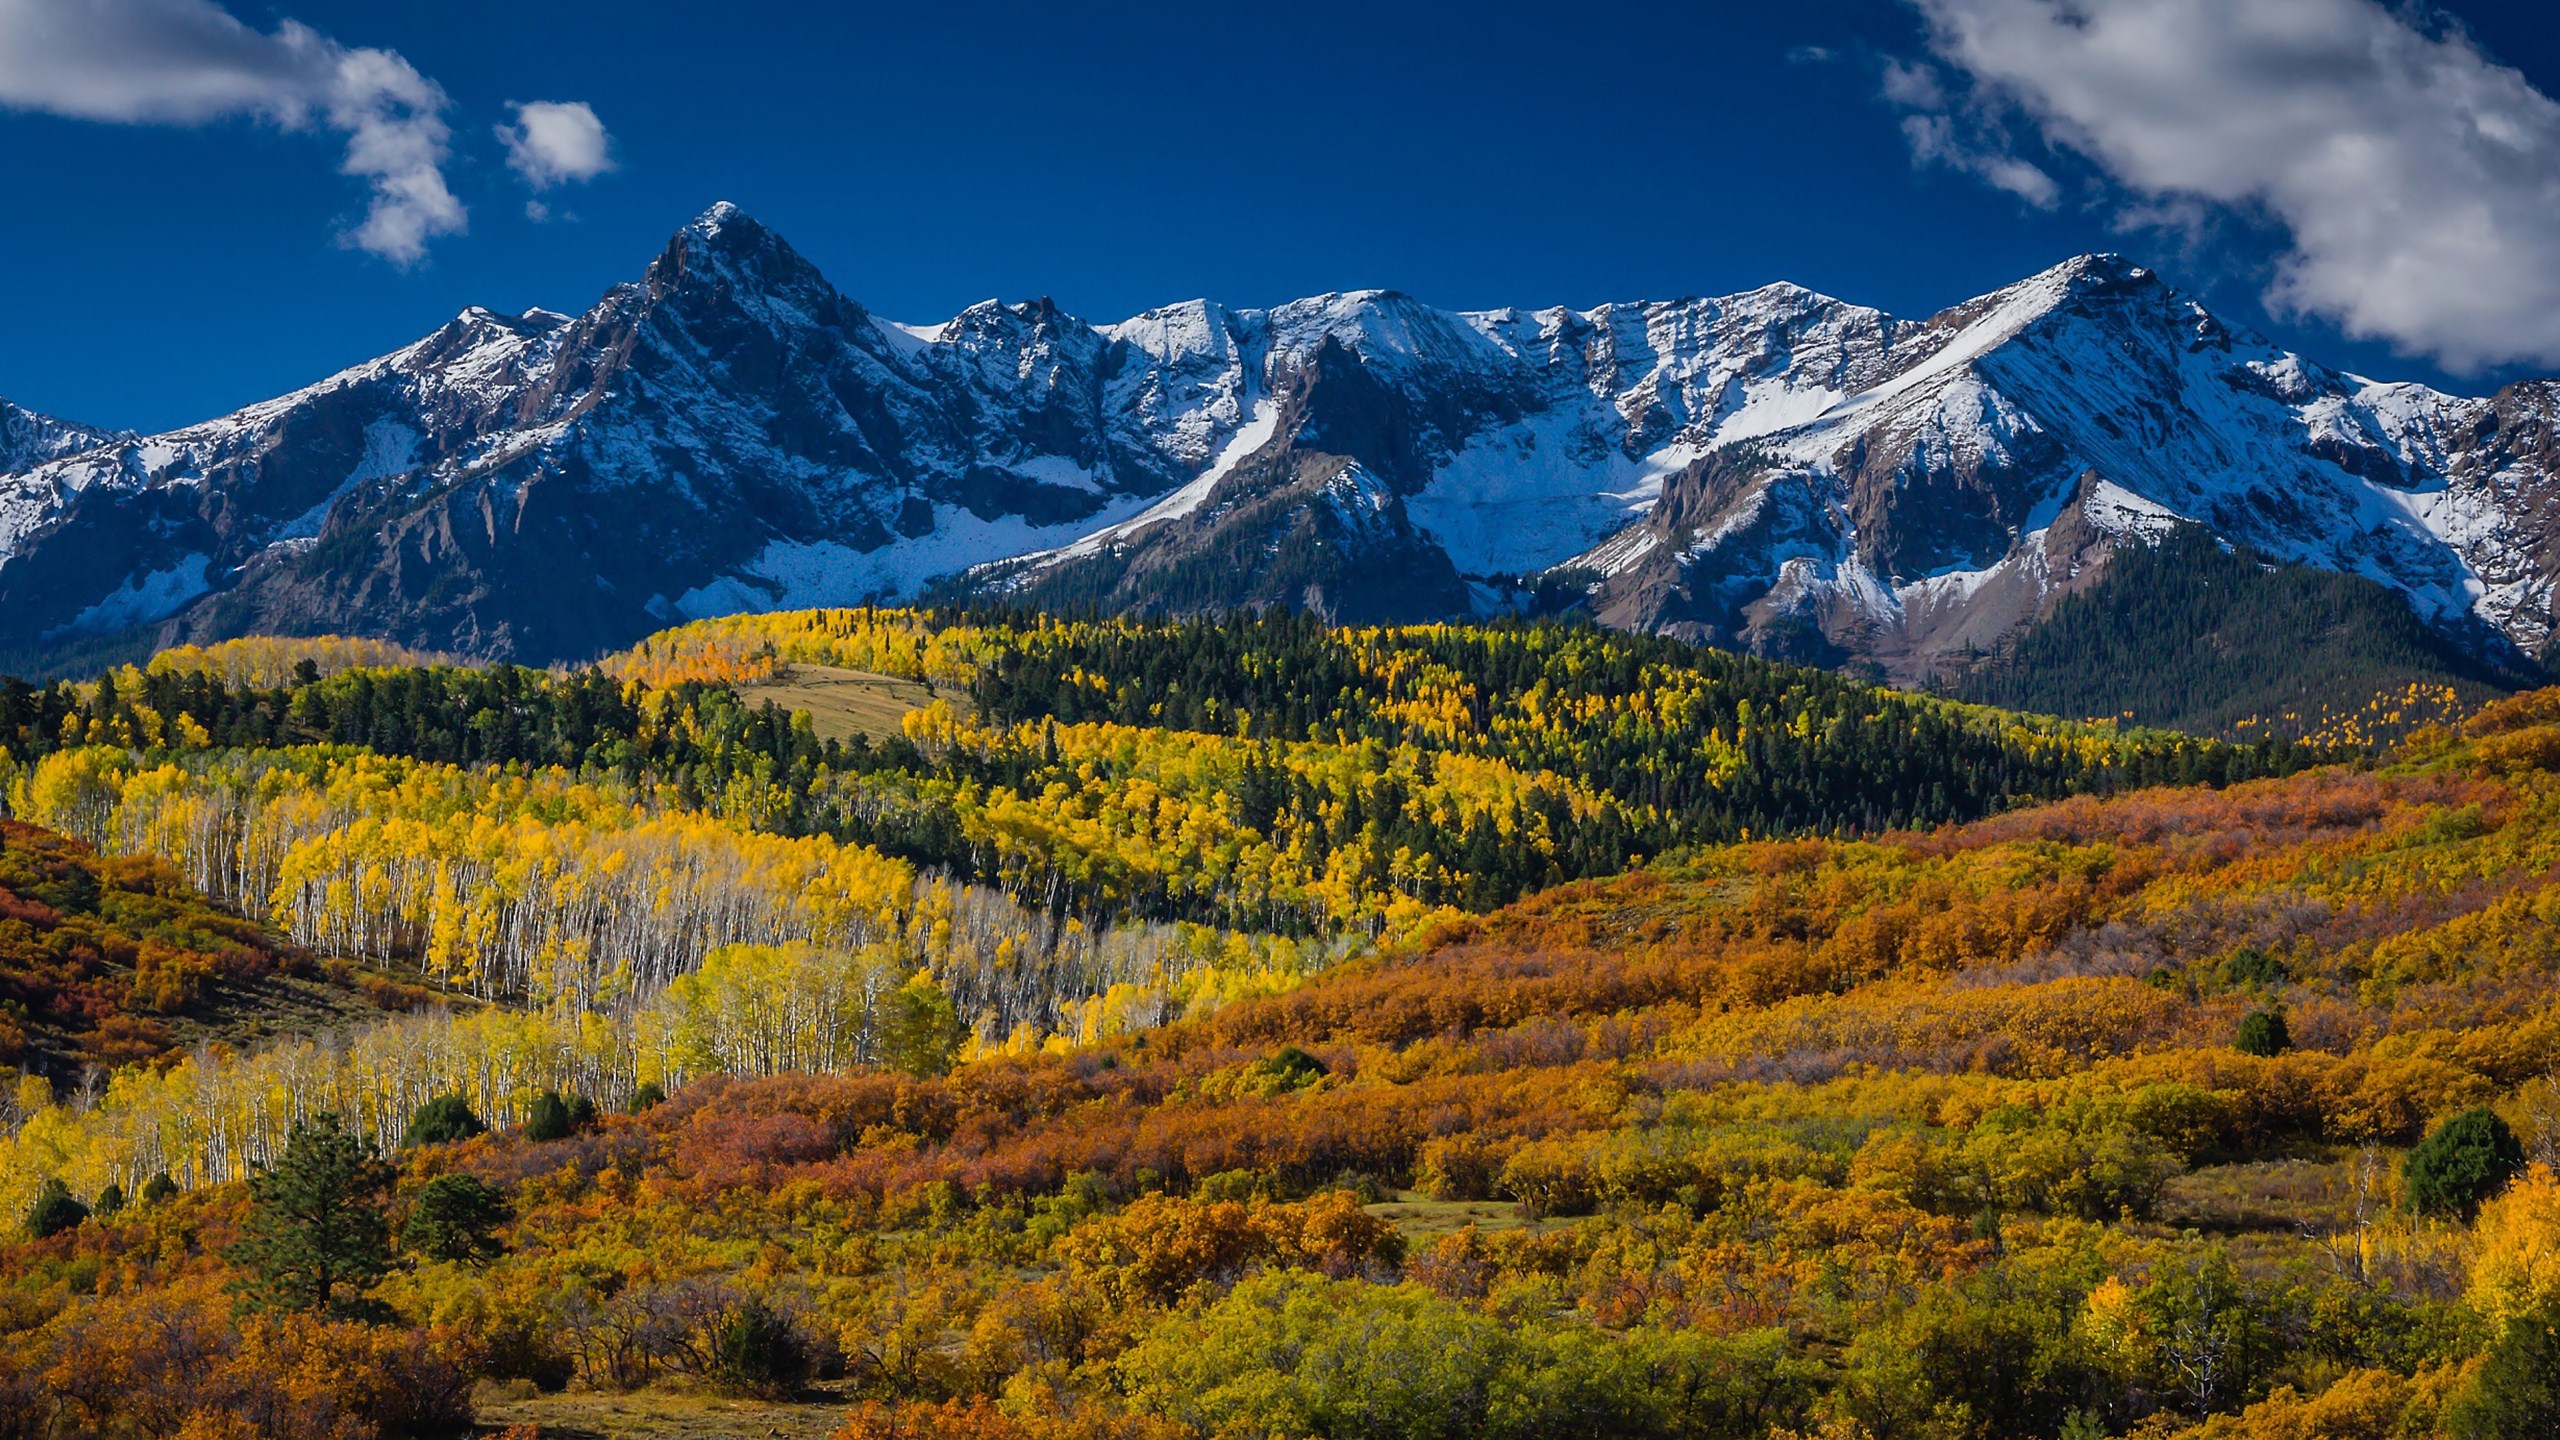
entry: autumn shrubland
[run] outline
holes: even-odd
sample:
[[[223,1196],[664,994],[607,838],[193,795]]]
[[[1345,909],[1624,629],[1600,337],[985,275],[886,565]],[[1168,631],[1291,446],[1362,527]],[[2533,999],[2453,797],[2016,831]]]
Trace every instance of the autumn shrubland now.
[[[22,1435],[452,1434],[474,1395],[513,1423],[575,1427],[613,1408],[822,1407],[839,1436],[2463,1437],[2549,1435],[2560,1306],[2560,698],[2521,695],[2379,754],[2231,745],[2017,718],[1651,642],[1565,631],[1331,632],[1295,621],[1184,626],[831,612],[705,623],[585,673],[352,666],[267,687],[172,666],[10,696],[12,846],[141,877],[272,963],[356,962],[449,1002],[262,1046],[212,1047],[20,1085],[0,1189],[45,1232],[0,1251],[0,1410]],[[792,663],[901,675],[938,692],[894,734],[841,742],[734,695]]]

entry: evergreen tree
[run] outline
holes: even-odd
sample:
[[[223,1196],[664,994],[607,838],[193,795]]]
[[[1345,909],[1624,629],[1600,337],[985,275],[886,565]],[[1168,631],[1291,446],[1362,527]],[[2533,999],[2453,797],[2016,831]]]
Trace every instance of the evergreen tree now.
[[[2412,1208],[2422,1213],[2455,1214],[2467,1219],[2490,1197],[2525,1166],[2522,1145],[2503,1119],[2485,1105],[2461,1113],[2437,1126],[2412,1150],[2404,1164],[2405,1193]]]
[[[2253,1011],[2242,1020],[2235,1036],[2234,1047],[2245,1054],[2263,1057],[2275,1056],[2290,1048],[2292,1043],[2284,1014],[2278,1009],[2268,1007]]]
[[[453,1142],[483,1134],[486,1128],[461,1094],[447,1094],[433,1098],[418,1108],[403,1138],[403,1147]]]
[[[226,1258],[246,1271],[237,1288],[243,1308],[326,1312],[359,1295],[389,1271],[391,1260],[389,1224],[383,1201],[395,1175],[361,1139],[345,1130],[334,1115],[322,1115],[293,1129],[280,1162],[250,1180],[251,1203],[242,1238],[226,1252]]]
[[[91,1209],[75,1198],[61,1180],[54,1178],[44,1182],[25,1219],[25,1228],[32,1239],[42,1240],[78,1227],[90,1217]]]
[[[566,1138],[574,1128],[572,1113],[569,1104],[558,1092],[546,1090],[535,1097],[527,1109],[521,1131],[524,1138],[537,1143],[544,1143]]]
[[[710,1370],[715,1384],[730,1392],[778,1399],[790,1397],[804,1385],[815,1370],[814,1347],[794,1320],[760,1299],[750,1298],[716,1320],[711,1335],[712,1364]]]
[[[2448,1428],[2456,1440],[2545,1440],[2560,1435],[2560,1302],[2549,1302],[2510,1321],[2490,1347],[2468,1390],[2448,1414]]]
[[[513,1208],[502,1192],[475,1177],[460,1173],[447,1173],[425,1183],[413,1197],[399,1235],[404,1246],[433,1260],[484,1262],[503,1254],[506,1246],[495,1235],[498,1228],[514,1217]]]

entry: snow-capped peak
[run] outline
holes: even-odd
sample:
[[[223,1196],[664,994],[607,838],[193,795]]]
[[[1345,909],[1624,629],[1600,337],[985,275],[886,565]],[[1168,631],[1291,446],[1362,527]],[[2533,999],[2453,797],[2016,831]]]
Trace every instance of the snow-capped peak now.
[[[624,643],[676,614],[914,595],[937,577],[1040,552],[1033,580],[1089,597],[1157,575],[1193,577],[1130,604],[1216,604],[1225,571],[1361,534],[1359,565],[1392,554],[1438,578],[1360,582],[1380,614],[1464,592],[1453,576],[1535,572],[1582,555],[1620,577],[1599,603],[1609,618],[1738,640],[1779,612],[1852,654],[1988,641],[2102,549],[2184,521],[2283,558],[2374,576],[2447,623],[2473,615],[2531,647],[2548,635],[2560,540],[2546,533],[2560,490],[2536,445],[2560,417],[2560,386],[2472,399],[2336,373],[2226,326],[2126,256],[2087,254],[1924,319],[1902,319],[1782,281],[1722,297],[1452,312],[1389,289],[1334,292],[1259,310],[1194,299],[1096,326],[1047,299],[982,302],[939,324],[896,324],[869,314],[772,232],[724,201],[681,227],[644,274],[577,315],[473,307],[414,344],[235,414],[154,437],[106,436],[0,407],[0,464],[33,468],[0,484],[0,648],[103,624],[352,626],[444,649],[551,659]],[[1295,549],[1220,528],[1331,515]],[[1285,591],[1237,577],[1238,604],[1352,584],[1339,572]],[[1125,565],[1106,586],[1072,571]]]
[[[712,204],[684,227],[685,232],[707,238],[717,237],[730,222],[749,219],[741,207],[727,200],[721,200]]]

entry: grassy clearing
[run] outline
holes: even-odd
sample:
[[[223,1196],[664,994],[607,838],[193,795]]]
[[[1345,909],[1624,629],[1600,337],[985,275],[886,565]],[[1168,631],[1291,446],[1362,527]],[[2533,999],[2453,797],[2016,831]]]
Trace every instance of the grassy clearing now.
[[[818,737],[847,741],[859,733],[877,740],[898,733],[905,714],[929,705],[935,698],[946,698],[965,709],[965,696],[952,692],[939,692],[922,682],[867,672],[821,665],[797,664],[784,668],[774,682],[739,687],[738,694],[751,706],[770,700],[785,711],[808,711]]]
[[[1409,1240],[1429,1240],[1472,1226],[1485,1231],[1540,1228],[1540,1223],[1523,1219],[1516,1204],[1509,1201],[1435,1201],[1410,1193],[1400,1193],[1396,1199],[1363,1207],[1368,1214],[1388,1221]]]
[[[512,1386],[484,1385],[475,1397],[479,1432],[492,1435],[516,1427],[530,1427],[541,1440],[637,1440],[669,1436],[671,1440],[826,1440],[843,1422],[847,1398],[823,1387],[795,1402],[764,1402],[731,1398],[666,1386],[619,1394],[574,1390],[543,1395],[520,1383]]]

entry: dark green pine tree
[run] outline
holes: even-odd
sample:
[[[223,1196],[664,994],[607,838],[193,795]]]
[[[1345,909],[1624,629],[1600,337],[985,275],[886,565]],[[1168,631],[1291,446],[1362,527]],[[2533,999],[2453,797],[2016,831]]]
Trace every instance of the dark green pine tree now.
[[[506,1249],[495,1232],[513,1217],[513,1208],[502,1192],[466,1173],[447,1173],[425,1183],[412,1198],[400,1240],[411,1250],[433,1259],[478,1263],[496,1258]]]
[[[32,1239],[42,1240],[78,1227],[90,1218],[91,1209],[79,1201],[57,1177],[44,1182],[24,1221],[25,1230]]]
[[[233,1283],[243,1309],[321,1312],[346,1308],[389,1270],[392,1259],[389,1222],[383,1202],[395,1173],[331,1114],[296,1126],[278,1163],[251,1180],[251,1205],[243,1237],[225,1252],[225,1258],[248,1272]]]
[[[2411,1208],[2420,1213],[2453,1214],[2468,1220],[2484,1202],[2524,1168],[2525,1156],[2521,1143],[2503,1119],[2487,1106],[2479,1106],[2450,1118],[2431,1130],[2406,1158],[2403,1168],[2405,1196]]]
[[[2251,1056],[2271,1057],[2290,1049],[2292,1043],[2284,1012],[2272,1007],[2265,1007],[2254,1011],[2244,1017],[2238,1028],[2234,1043],[2236,1049]]]
[[[439,1144],[467,1139],[485,1133],[486,1126],[471,1109],[464,1096],[457,1093],[437,1096],[419,1106],[402,1140],[403,1147]]]

